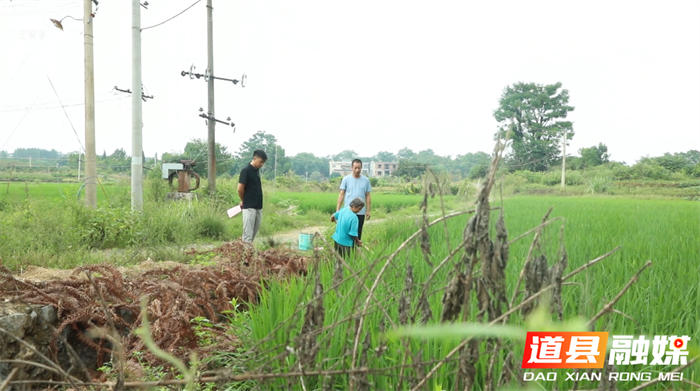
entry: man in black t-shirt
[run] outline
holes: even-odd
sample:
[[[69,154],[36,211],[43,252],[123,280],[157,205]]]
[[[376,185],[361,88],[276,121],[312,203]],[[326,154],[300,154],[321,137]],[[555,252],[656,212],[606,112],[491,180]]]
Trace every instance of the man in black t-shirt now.
[[[261,150],[255,150],[253,156],[251,163],[241,170],[239,179],[238,190],[238,194],[241,200],[243,219],[243,230],[242,241],[252,243],[259,230],[262,218],[263,198],[259,169],[264,165],[267,159],[266,153]]]

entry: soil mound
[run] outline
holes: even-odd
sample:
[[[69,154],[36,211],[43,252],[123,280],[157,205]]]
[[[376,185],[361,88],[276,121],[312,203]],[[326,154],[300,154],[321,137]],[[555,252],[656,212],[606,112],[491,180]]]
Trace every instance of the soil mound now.
[[[212,324],[218,323],[223,311],[235,310],[230,303],[234,299],[243,305],[257,302],[262,280],[280,278],[306,274],[309,259],[295,251],[275,248],[260,252],[248,244],[238,241],[225,243],[213,251],[217,256],[205,265],[150,262],[136,269],[126,271],[107,264],[86,266],[58,272],[36,267],[27,269],[21,276],[16,276],[0,265],[0,296],[4,299],[0,306],[18,303],[37,306],[51,306],[56,312],[55,329],[47,350],[55,361],[70,363],[70,356],[61,361],[60,341],[78,341],[82,348],[89,347],[94,357],[84,363],[93,371],[111,358],[113,346],[103,334],[91,332],[109,326],[108,313],[120,336],[128,360],[134,352],[141,352],[138,364],[161,365],[163,364],[145,348],[141,339],[131,332],[142,324],[140,302],[145,299],[153,339],[161,348],[186,361],[191,351],[201,350],[192,320],[198,317],[205,318]],[[206,330],[220,338],[217,350],[234,350],[238,347],[236,335],[227,334],[214,325]],[[1,352],[12,351],[27,356],[21,349],[7,349],[0,345]],[[11,371],[11,367],[0,368],[0,372]],[[2,359],[14,359],[1,354]],[[208,327],[198,324],[199,330]],[[196,250],[187,253],[197,255]],[[24,332],[20,338],[27,338]]]

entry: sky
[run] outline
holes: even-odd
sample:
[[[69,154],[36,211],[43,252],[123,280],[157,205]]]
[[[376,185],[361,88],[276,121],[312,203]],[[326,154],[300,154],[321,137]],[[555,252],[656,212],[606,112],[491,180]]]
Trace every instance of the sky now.
[[[259,129],[275,135],[288,156],[307,151],[322,157],[350,149],[365,157],[406,147],[416,151],[429,149],[442,156],[492,150],[497,123],[493,115],[504,87],[517,82],[560,83],[569,91],[575,135],[566,152],[574,156],[580,148],[605,143],[612,159],[632,164],[640,158],[700,148],[700,1],[490,1],[300,0],[278,1],[214,0],[214,76],[236,79],[247,74],[246,87],[223,81],[215,81],[216,118],[232,118],[236,129],[217,124],[215,140],[234,152]],[[68,152],[79,150],[84,142],[84,68],[82,22],[65,18],[63,33],[48,18],[82,17],[82,0],[0,0],[0,150],[11,152],[18,148],[42,148]],[[142,78],[146,91],[155,98],[143,103],[143,149],[147,157],[183,149],[190,139],[207,137],[206,121],[198,116],[200,107],[207,109],[207,83],[179,75],[194,65],[200,74],[207,68],[206,0],[151,0],[141,11],[142,28],[163,22],[194,4],[192,8],[164,24],[142,31]],[[94,23],[96,154],[123,148],[131,155],[131,96],[113,89],[131,89],[131,0],[100,0]]]

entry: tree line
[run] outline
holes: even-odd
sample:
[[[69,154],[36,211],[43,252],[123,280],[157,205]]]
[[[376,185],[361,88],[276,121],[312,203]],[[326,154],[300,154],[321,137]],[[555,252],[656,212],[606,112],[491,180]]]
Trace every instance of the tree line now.
[[[576,108],[569,105],[569,91],[558,82],[550,85],[518,82],[504,88],[493,115],[499,124],[494,138],[507,138],[509,148],[504,160],[504,170],[511,172],[519,171],[544,172],[561,169],[564,142],[568,143],[574,136],[573,122],[567,120],[567,115]],[[268,180],[281,175],[298,175],[318,182],[329,178],[329,161],[348,161],[357,157],[366,162],[397,162],[398,166],[392,176],[410,179],[420,177],[428,168],[449,175],[455,180],[484,177],[492,156],[486,152],[467,153],[454,157],[437,155],[431,148],[416,152],[408,148],[402,148],[396,152],[382,151],[372,156],[359,156],[354,150],[345,150],[335,155],[319,156],[305,151],[289,157],[274,135],[259,130],[234,152],[216,142],[216,161],[217,175],[236,176],[250,160],[254,150],[261,149],[267,152],[269,160],[260,173]],[[645,177],[653,179],[668,179],[668,173],[682,173],[689,176],[700,176],[700,153],[696,149],[683,153],[667,153],[662,156],[641,158],[634,166]],[[585,170],[604,165],[618,168],[625,163],[610,161],[607,146],[602,142],[597,145],[577,150],[579,156],[567,156],[566,165],[568,170]],[[204,178],[207,174],[207,141],[202,139],[193,139],[186,144],[182,152],[163,153],[162,162],[178,162],[185,159],[197,161],[194,171]],[[123,149],[118,149],[108,156],[105,151],[98,162],[98,168],[121,172],[130,171],[130,158]],[[59,152],[31,148],[23,149],[14,150],[13,158],[32,157],[58,158]],[[68,154],[66,165],[76,166],[80,155],[76,152]],[[9,153],[0,150],[0,159],[8,159]]]

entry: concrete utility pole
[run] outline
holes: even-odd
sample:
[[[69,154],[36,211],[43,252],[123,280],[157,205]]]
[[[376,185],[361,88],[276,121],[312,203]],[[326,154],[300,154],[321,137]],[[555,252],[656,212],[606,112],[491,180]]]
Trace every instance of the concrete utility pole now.
[[[143,206],[143,164],[142,141],[142,97],[141,56],[141,41],[140,0],[132,0],[132,92],[131,96],[132,102],[132,151],[131,174],[131,206],[133,211],[141,211]]]
[[[565,172],[566,152],[566,141],[567,143],[566,135],[566,131],[564,131],[563,136],[563,145],[562,149],[563,149],[562,162],[561,183],[561,187],[563,191],[565,188]]]
[[[95,134],[95,108],[94,85],[94,67],[93,44],[92,5],[92,0],[84,0],[84,14],[83,18],[84,26],[84,46],[85,76],[85,140],[86,144],[85,185],[85,199],[86,205],[90,208],[96,208],[97,204],[97,178]]]
[[[213,35],[213,15],[212,0],[207,0],[207,44],[208,66],[208,73],[210,76],[207,81],[208,87],[208,114],[210,118],[208,122],[208,189],[209,193],[214,193],[216,190],[216,170],[215,129],[216,121],[212,120],[215,116],[214,107],[214,78]]]

